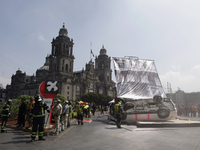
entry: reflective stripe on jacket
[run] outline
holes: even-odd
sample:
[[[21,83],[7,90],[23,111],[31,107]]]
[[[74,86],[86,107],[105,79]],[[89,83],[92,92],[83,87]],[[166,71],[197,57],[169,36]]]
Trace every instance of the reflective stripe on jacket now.
[[[4,117],[9,117],[11,108],[10,105],[6,104],[5,105],[4,107],[3,107],[1,116]]]
[[[41,117],[45,116],[45,110],[49,110],[49,109],[46,103],[42,102],[38,102],[40,103],[34,103],[32,106],[30,114],[31,115],[34,117]]]

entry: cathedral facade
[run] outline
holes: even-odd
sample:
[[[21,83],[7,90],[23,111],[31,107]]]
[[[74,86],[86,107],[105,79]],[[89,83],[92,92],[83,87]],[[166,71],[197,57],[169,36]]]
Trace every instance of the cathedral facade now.
[[[43,66],[36,71],[36,75],[29,76],[24,73],[23,74],[21,70],[17,70],[15,75],[12,76],[11,81],[11,85],[7,86],[8,94],[8,98],[15,98],[21,95],[29,95],[31,96],[38,93],[39,86],[43,81],[48,80],[58,81],[59,93],[69,100],[73,100],[80,99],[81,96],[86,93],[93,92],[100,94],[103,94],[107,96],[116,97],[116,92],[115,83],[112,79],[111,61],[111,57],[108,57],[106,49],[102,45],[99,55],[95,57],[95,63],[91,60],[85,65],[85,69],[78,71],[74,71],[74,62],[75,58],[73,54],[73,44],[74,46],[73,39],[68,38],[68,32],[64,25],[59,31],[59,35],[56,38],[52,40],[51,44],[52,46],[51,50],[51,54],[46,56],[46,61]]]

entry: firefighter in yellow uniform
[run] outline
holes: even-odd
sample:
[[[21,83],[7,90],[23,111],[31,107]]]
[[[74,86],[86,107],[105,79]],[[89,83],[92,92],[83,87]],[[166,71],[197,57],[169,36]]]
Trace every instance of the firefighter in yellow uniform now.
[[[116,124],[118,128],[121,128],[121,117],[122,119],[121,115],[123,112],[122,107],[120,102],[119,102],[115,104],[114,108],[114,112],[116,116],[117,122]]]
[[[76,110],[77,114],[78,124],[82,123],[80,124],[83,125],[83,111],[82,104],[81,106],[79,102],[76,102]]]

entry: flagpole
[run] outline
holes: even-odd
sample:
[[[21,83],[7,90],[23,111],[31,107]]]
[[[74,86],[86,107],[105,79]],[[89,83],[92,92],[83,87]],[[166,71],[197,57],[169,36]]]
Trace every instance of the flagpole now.
[[[90,42],[90,59],[91,61],[91,57],[92,47],[92,42]]]

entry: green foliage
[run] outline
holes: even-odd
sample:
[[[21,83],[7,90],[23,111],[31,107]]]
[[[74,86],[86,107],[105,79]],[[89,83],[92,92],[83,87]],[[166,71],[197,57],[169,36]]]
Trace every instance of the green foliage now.
[[[1,116],[2,110],[4,106],[4,103],[2,102],[0,102],[0,118]]]
[[[27,105],[30,101],[31,96],[27,95],[19,95],[21,96],[17,97],[17,99],[14,99],[12,100],[11,109],[12,107],[11,112],[11,118],[17,117],[18,116],[19,108],[20,104],[21,106],[21,99],[24,98],[26,99]]]
[[[98,104],[108,105],[108,104],[113,98],[109,96],[106,96],[102,94],[99,94],[91,92],[89,93],[85,93],[85,94],[81,96],[81,100],[84,102],[88,102],[91,103],[92,102]]]
[[[56,101],[59,99],[61,101],[61,105],[64,106],[64,102],[66,99],[63,95],[59,94],[58,93],[56,97],[54,97],[54,100],[53,105],[56,105]]]
[[[97,102],[100,98],[98,94],[97,93],[89,92],[91,93],[87,93],[81,96],[81,100],[84,102],[89,102],[89,103],[93,102]]]
[[[11,111],[11,118],[17,117],[18,115],[19,109],[20,104],[21,106],[21,99],[24,98],[25,98],[27,103],[28,103],[31,96],[27,95],[21,95],[15,99],[12,100],[11,107],[12,108]],[[0,105],[0,115],[2,111],[2,107],[3,108],[5,104],[1,104],[3,105]]]

